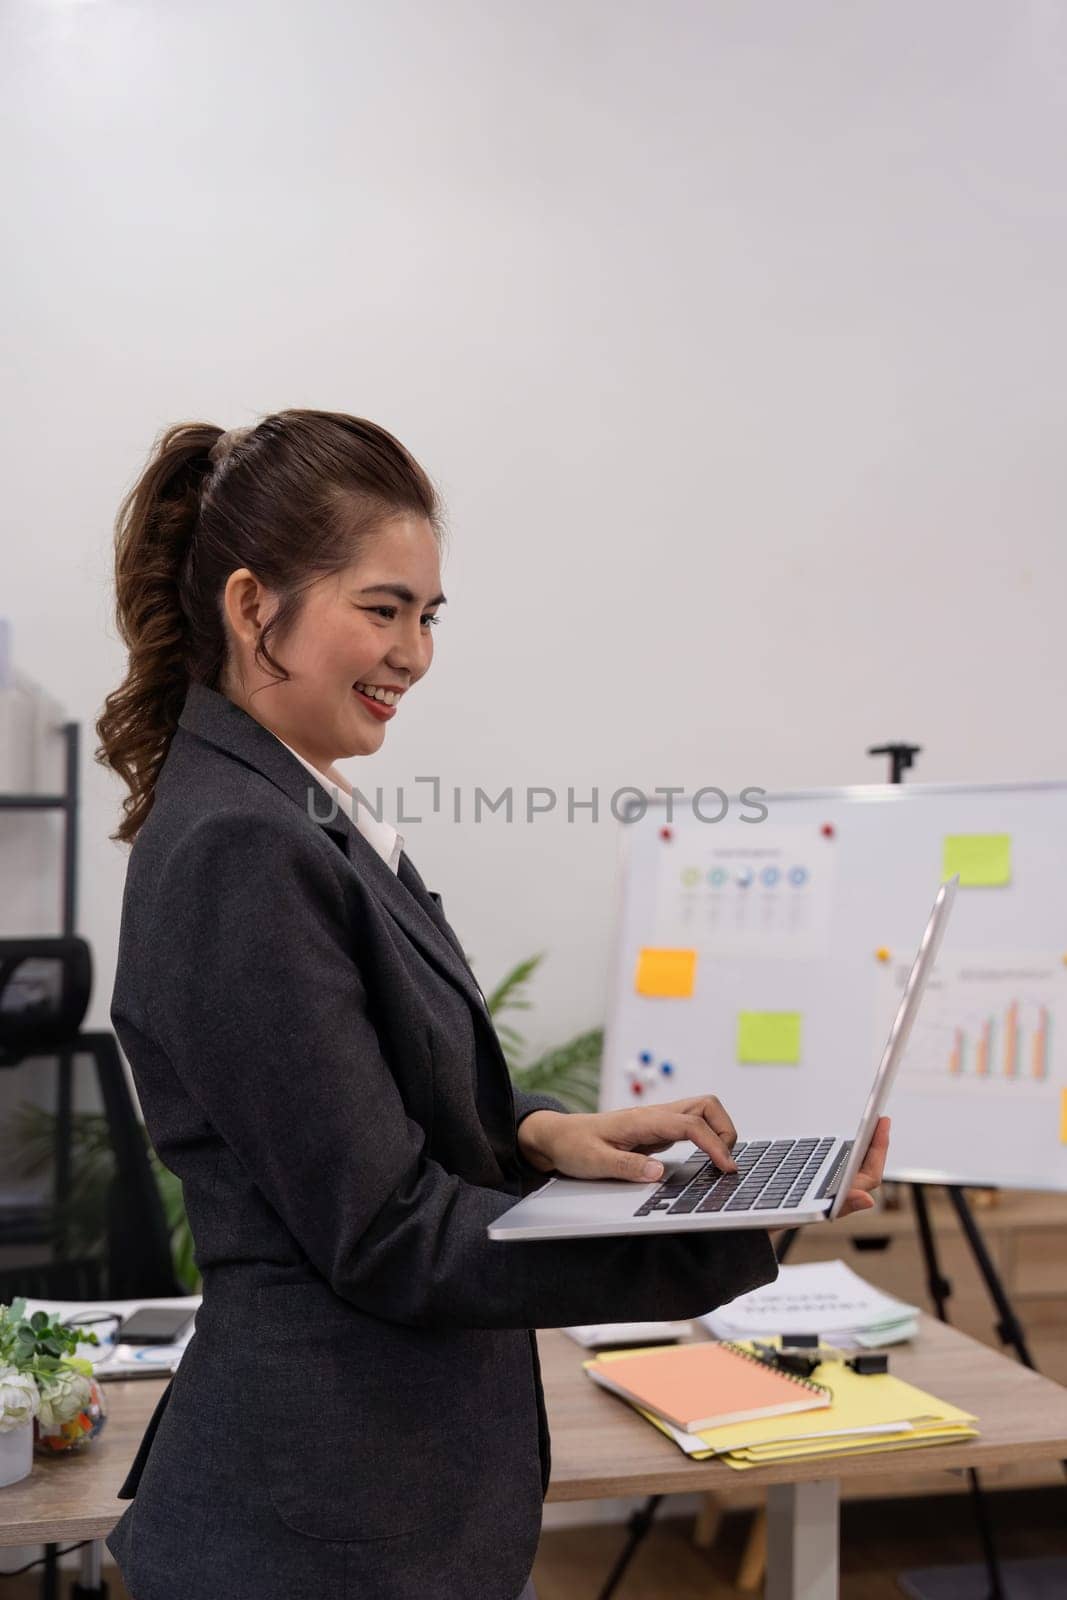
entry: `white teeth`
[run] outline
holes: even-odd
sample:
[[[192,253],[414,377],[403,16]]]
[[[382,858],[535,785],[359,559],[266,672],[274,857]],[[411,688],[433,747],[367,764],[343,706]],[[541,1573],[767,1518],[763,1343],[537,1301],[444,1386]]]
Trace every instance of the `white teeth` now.
[[[361,683],[357,683],[355,687],[362,693],[388,706],[395,705],[400,697],[397,693]]]

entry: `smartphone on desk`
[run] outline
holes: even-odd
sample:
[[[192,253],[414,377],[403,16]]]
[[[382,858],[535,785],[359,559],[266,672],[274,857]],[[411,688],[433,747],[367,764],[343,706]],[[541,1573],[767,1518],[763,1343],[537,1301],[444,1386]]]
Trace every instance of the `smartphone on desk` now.
[[[134,1345],[170,1345],[176,1343],[186,1332],[195,1315],[195,1309],[167,1307],[143,1307],[134,1311],[121,1323],[117,1342]]]

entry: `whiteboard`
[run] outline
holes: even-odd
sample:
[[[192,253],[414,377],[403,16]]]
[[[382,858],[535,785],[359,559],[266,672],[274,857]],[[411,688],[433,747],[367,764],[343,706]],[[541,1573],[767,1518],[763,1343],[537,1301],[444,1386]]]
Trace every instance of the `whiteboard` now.
[[[707,799],[648,802],[624,826],[621,895],[601,1086],[605,1109],[714,1092],[723,1102],[743,1136],[852,1134],[945,866],[945,840],[999,835],[1000,883],[962,887],[888,1106],[893,1121],[888,1175],[897,1179],[1067,1190],[1067,783],[983,786],[871,786],[765,796],[762,819],[754,802],[723,807]]]

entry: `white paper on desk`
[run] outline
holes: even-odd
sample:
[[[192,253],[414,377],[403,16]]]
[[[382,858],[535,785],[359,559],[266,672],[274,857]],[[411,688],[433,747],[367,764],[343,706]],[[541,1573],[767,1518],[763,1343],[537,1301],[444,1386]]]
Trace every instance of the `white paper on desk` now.
[[[187,1340],[180,1344],[162,1345],[137,1345],[121,1343],[108,1350],[102,1359],[94,1361],[94,1370],[102,1378],[133,1377],[149,1373],[153,1376],[174,1374],[177,1370],[188,1342]]]
[[[918,1336],[918,1320],[916,1316],[907,1316],[899,1321],[883,1324],[867,1329],[854,1331],[850,1338],[850,1344],[865,1349],[875,1349],[898,1343],[910,1341]]]
[[[853,1428],[831,1429],[819,1434],[787,1435],[773,1442],[775,1446],[792,1442],[798,1438],[809,1439],[846,1438],[854,1436],[897,1435],[915,1431],[911,1422],[891,1422],[866,1426],[858,1426]],[[699,1434],[683,1432],[664,1420],[659,1418],[663,1428],[688,1456],[707,1451],[709,1447]],[[730,1453],[730,1449],[744,1448],[739,1439],[729,1448],[722,1448],[714,1454],[723,1455]]]
[[[690,1334],[692,1327],[691,1321],[646,1321],[564,1327],[562,1331],[585,1349],[675,1342]]]
[[[152,1307],[186,1309],[194,1313],[202,1303],[202,1295],[193,1295],[174,1298],[111,1299],[96,1301],[63,1301],[26,1298],[25,1316],[32,1316],[38,1309],[77,1325],[73,1320],[82,1315],[87,1317],[110,1312],[124,1318],[135,1310]],[[195,1317],[185,1332],[172,1346],[126,1346],[79,1344],[76,1355],[88,1359],[100,1373],[122,1371],[117,1363],[118,1347],[128,1351],[150,1351],[169,1352],[175,1371],[182,1352],[191,1340],[195,1330]],[[140,1357],[135,1359],[137,1371],[147,1363],[147,1357]]]
[[[755,1290],[698,1319],[717,1339],[745,1339],[780,1333],[817,1334],[837,1344],[861,1331],[891,1330],[917,1316],[916,1308],[887,1295],[865,1281],[842,1260],[781,1266],[776,1282]]]

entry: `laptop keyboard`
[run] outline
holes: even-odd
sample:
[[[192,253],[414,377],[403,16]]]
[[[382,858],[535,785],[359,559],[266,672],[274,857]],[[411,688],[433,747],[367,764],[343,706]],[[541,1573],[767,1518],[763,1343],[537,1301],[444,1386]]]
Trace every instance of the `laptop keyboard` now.
[[[801,1204],[817,1172],[836,1142],[835,1138],[738,1142],[733,1151],[738,1171],[726,1174],[702,1153],[676,1168],[635,1211],[636,1217],[657,1213],[675,1215],[698,1213],[794,1209]],[[844,1144],[814,1197],[819,1199],[836,1192],[836,1184],[853,1145],[851,1140]]]

